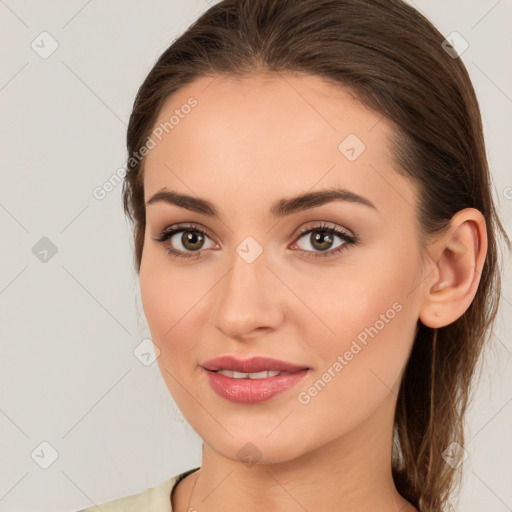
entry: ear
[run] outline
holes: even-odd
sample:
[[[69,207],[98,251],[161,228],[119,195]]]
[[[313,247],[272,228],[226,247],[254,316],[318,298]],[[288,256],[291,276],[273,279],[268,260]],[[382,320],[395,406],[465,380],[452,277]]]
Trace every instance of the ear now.
[[[473,208],[468,208],[459,211],[451,219],[449,228],[443,236],[429,247],[429,252],[435,264],[424,283],[423,301],[420,310],[419,318],[424,325],[433,328],[443,327],[453,322],[463,315],[473,300],[477,290],[487,251],[487,234],[485,218],[480,211]]]

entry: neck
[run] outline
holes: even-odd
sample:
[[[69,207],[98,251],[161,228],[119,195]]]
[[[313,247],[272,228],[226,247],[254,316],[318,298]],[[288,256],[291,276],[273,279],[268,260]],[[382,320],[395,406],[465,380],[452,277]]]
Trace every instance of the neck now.
[[[175,490],[174,511],[228,512],[243,510],[247,512],[270,510],[274,512],[307,511],[330,511],[339,510],[345,512],[377,511],[382,512],[411,512],[417,510],[397,492],[392,478],[391,467],[393,415],[397,397],[391,395],[372,416],[353,430],[313,450],[285,462],[249,464],[223,456],[208,444],[204,443],[201,468],[186,478],[188,484]]]

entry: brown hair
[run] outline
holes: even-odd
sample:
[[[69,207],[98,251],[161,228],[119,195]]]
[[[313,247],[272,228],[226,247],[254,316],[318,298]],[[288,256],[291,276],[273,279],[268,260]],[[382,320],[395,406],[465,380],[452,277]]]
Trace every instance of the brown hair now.
[[[460,58],[453,58],[442,46],[444,37],[423,15],[401,0],[224,0],[208,9],[159,58],[137,93],[127,132],[127,146],[129,157],[137,153],[150,135],[165,99],[197,78],[222,74],[240,75],[288,72],[315,75],[338,87],[353,91],[362,103],[395,123],[396,131],[392,146],[398,172],[419,185],[418,219],[422,237],[442,232],[457,211],[469,207],[481,210],[487,222],[488,250],[476,296],[468,309],[456,322],[436,330],[420,325],[400,388],[395,415],[395,438],[393,456],[393,476],[398,492],[423,512],[440,511],[454,489],[457,471],[442,459],[442,453],[453,441],[464,447],[463,419],[470,397],[469,384],[497,312],[500,290],[497,236],[501,234],[510,248],[510,243],[494,207],[478,102],[466,69]],[[143,176],[144,159],[132,160],[123,185],[124,210],[134,224],[135,264],[139,272],[144,241],[145,219]]]

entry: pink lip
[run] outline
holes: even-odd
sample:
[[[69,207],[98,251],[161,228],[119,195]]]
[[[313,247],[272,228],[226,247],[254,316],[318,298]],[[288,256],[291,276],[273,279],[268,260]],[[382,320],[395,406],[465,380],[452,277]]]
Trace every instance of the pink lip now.
[[[279,360],[271,358],[263,357],[259,356],[244,360],[238,359],[232,356],[222,356],[207,361],[201,364],[202,367],[206,369],[215,371],[221,369],[248,373],[273,370],[274,371],[289,372],[291,373],[309,368],[306,366],[302,366]]]
[[[214,392],[227,400],[237,403],[255,403],[267,400],[281,393],[294,386],[308,374],[309,368],[278,360],[264,357],[255,357],[248,360],[240,360],[230,356],[224,356],[207,361],[201,365],[205,371],[207,379]],[[249,373],[273,370],[277,371],[286,372],[286,374],[260,379],[252,379],[246,378],[236,379],[215,372],[221,369]]]

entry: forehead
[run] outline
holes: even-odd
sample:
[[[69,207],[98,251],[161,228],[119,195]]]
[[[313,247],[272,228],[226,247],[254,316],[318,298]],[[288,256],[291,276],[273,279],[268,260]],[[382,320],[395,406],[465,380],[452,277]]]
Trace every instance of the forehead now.
[[[344,187],[373,198],[373,202],[379,202],[378,196],[385,192],[389,196],[391,187],[408,187],[394,170],[389,137],[394,133],[391,123],[381,115],[364,107],[350,91],[336,87],[315,76],[291,74],[275,74],[270,76],[259,75],[239,77],[221,75],[200,78],[181,89],[167,100],[160,112],[152,136],[157,144],[146,157],[144,182],[146,199],[158,190],[165,187],[206,197],[223,193],[223,198],[243,197],[247,199],[281,197],[312,189],[315,185]],[[399,194],[408,194],[411,202],[411,191],[400,190]]]

